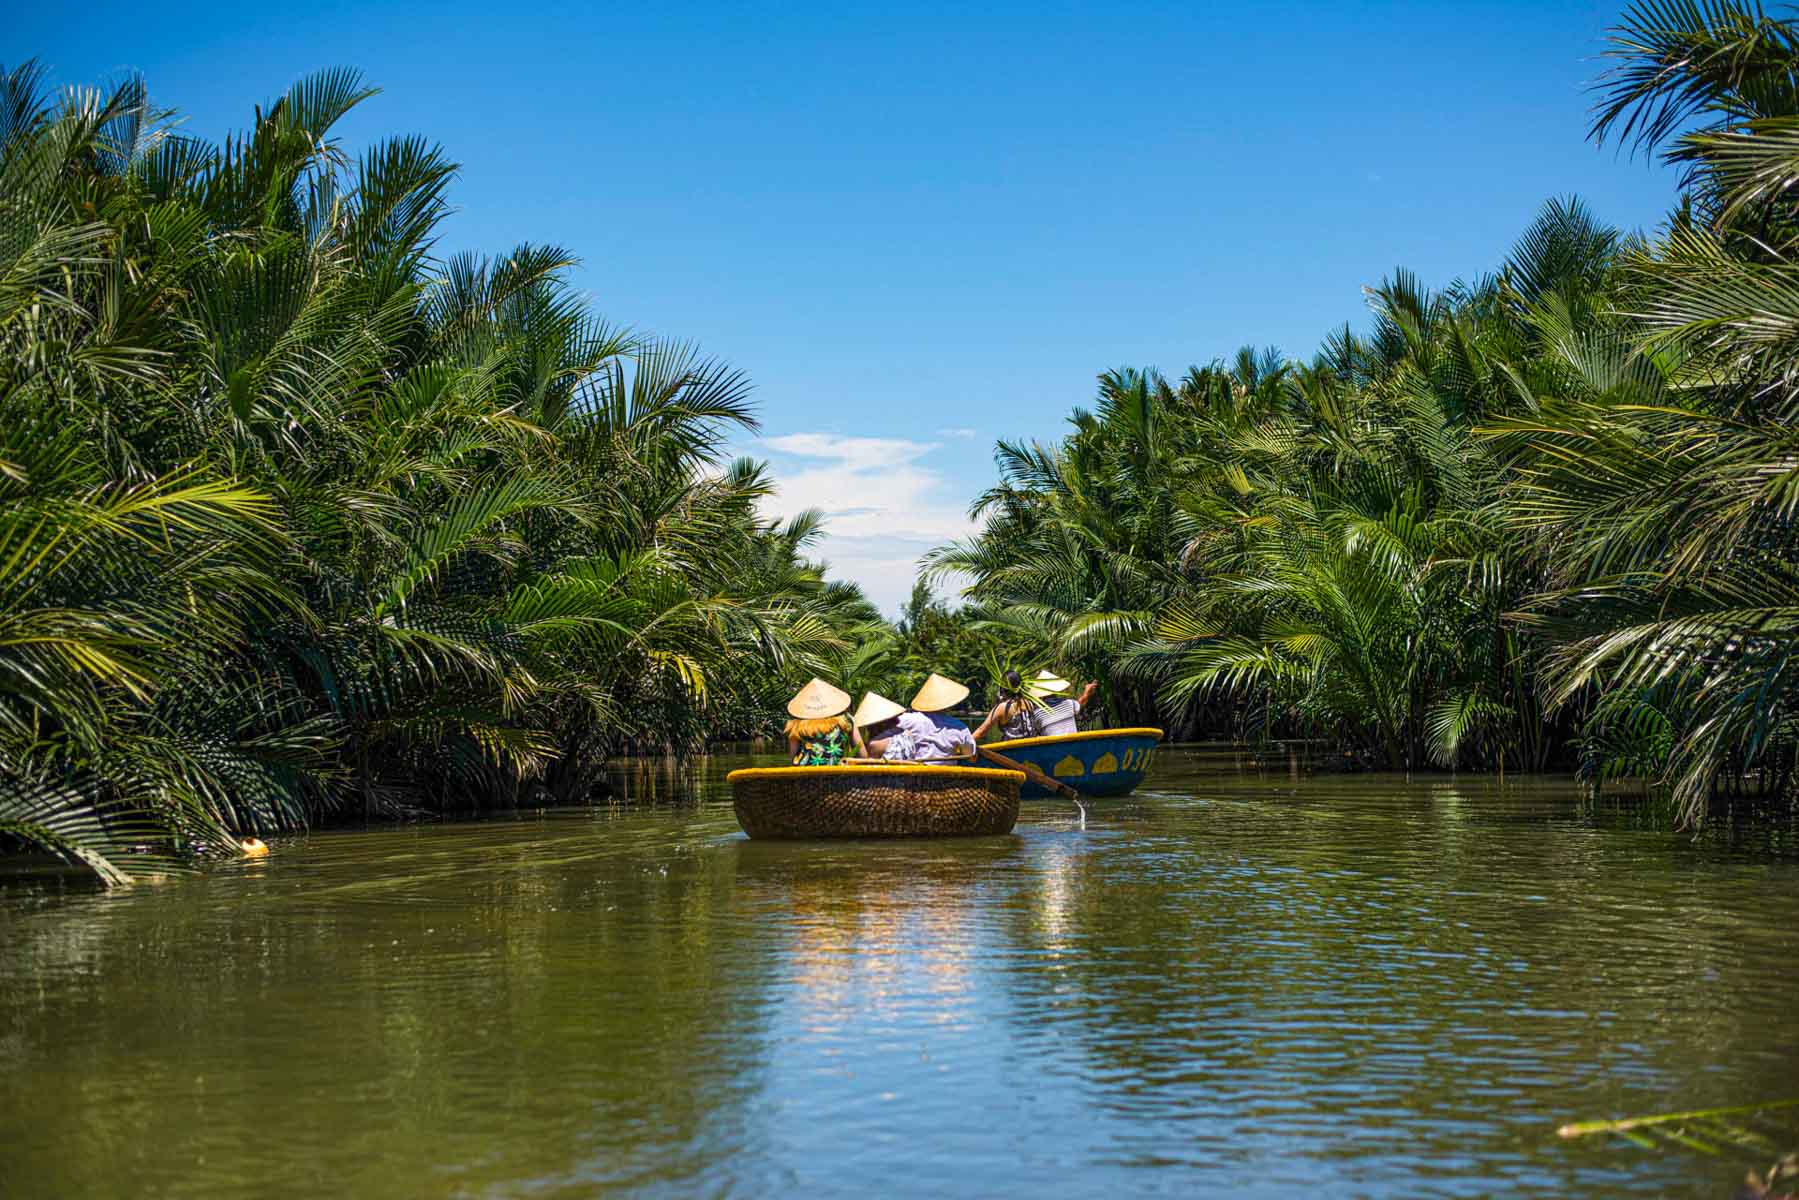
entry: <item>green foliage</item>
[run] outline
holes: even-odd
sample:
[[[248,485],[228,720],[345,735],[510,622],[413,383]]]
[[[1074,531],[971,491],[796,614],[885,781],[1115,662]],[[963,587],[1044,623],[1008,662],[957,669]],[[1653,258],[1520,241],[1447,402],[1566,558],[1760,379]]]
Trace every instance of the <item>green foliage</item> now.
[[[1059,447],[999,447],[1003,484],[982,500],[987,526],[976,540],[938,552],[935,566],[973,575],[972,595],[1018,624],[1035,626],[1055,657],[1108,681],[1114,710],[1125,719],[1232,719],[1247,733],[1323,732],[1365,743],[1395,764],[1421,760],[1426,748],[1441,761],[1533,751],[1505,733],[1499,715],[1527,704],[1512,670],[1518,654],[1499,618],[1521,584],[1484,503],[1499,470],[1469,428],[1496,388],[1492,368],[1467,369],[1482,350],[1462,306],[1424,294],[1402,276],[1377,294],[1374,338],[1342,337],[1310,367],[1245,350],[1234,363],[1193,369],[1175,384],[1152,372],[1119,371],[1101,377],[1097,409],[1073,417],[1074,432]],[[1492,304],[1496,283],[1464,305]]]
[[[991,619],[979,606],[952,608],[937,596],[928,577],[920,575],[900,618],[889,685],[893,690],[883,693],[904,704],[933,672],[944,675],[970,686],[971,694],[963,707],[971,711],[985,710],[997,702],[996,690],[1008,668],[1023,670],[1032,662],[1033,641],[1027,636]]]
[[[1743,1161],[1769,1164],[1766,1174],[1751,1169],[1736,1196],[1750,1198],[1788,1196],[1799,1181],[1799,1154],[1791,1150],[1799,1131],[1793,1120],[1799,1099],[1785,1099],[1756,1104],[1566,1124],[1556,1131],[1563,1139],[1596,1138],[1615,1139],[1656,1154],[1698,1154],[1715,1158],[1728,1156]]]
[[[565,251],[526,245],[499,259],[433,254],[455,168],[441,149],[413,136],[379,141],[353,159],[334,136],[337,121],[373,93],[352,70],[320,72],[256,111],[250,129],[215,146],[184,135],[139,82],[51,97],[31,63],[0,73],[0,836],[72,857],[111,882],[129,874],[120,852],[131,841],[163,849],[294,827],[335,811],[378,815],[586,799],[608,754],[630,743],[684,744],[725,731],[766,732],[795,682],[853,652],[879,618],[851,587],[829,583],[804,553],[819,531],[814,516],[779,525],[756,516],[769,485],[756,464],[721,461],[727,436],[753,424],[746,379],[685,345],[625,333],[595,317],[564,283]]]
[[[1084,656],[1176,726],[1331,737],[1391,765],[1539,766],[1576,754],[1595,781],[1637,775],[1670,792],[1684,821],[1698,822],[1722,786],[1790,794],[1799,745],[1799,371],[1799,196],[1799,24],[1729,0],[1633,6],[1616,29],[1592,130],[1682,167],[1686,195],[1655,239],[1624,239],[1573,201],[1550,202],[1497,275],[1432,294],[1404,270],[1370,292],[1372,330],[1333,336],[1309,364],[1246,350],[1171,383],[1152,371],[1102,374],[1094,411],[1077,411],[1059,445],[998,445],[1000,483],[980,500],[981,534],[935,554],[933,568],[972,576],[969,594],[997,619],[1037,633],[1057,656]]]

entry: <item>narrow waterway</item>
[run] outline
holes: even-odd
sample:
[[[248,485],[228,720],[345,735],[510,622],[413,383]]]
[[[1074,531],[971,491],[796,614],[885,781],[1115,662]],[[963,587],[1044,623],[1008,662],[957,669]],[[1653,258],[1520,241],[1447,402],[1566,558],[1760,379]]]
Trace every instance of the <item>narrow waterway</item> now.
[[[1799,864],[1779,830],[1744,844],[1658,833],[1583,807],[1565,783],[1346,776],[1299,779],[1200,748],[1167,748],[1142,793],[1096,806],[1084,831],[1062,802],[1029,802],[1014,836],[964,841],[777,845],[747,842],[734,824],[719,758],[684,776],[649,769],[624,777],[633,805],[468,823],[324,833],[278,842],[271,858],[106,894],[27,880],[0,889],[0,1195],[10,1196],[783,1194],[904,1195],[1726,1195],[1748,1164],[1557,1140],[1560,1121],[1799,1096]]]

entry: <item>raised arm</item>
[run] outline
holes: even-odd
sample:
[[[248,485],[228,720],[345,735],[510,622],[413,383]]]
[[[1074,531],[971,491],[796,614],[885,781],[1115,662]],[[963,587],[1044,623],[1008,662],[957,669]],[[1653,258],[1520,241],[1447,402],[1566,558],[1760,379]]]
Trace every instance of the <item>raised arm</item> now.
[[[1085,684],[1078,698],[1079,707],[1083,710],[1087,708],[1098,687],[1097,681],[1092,681]]]
[[[1003,701],[1000,705],[996,705],[982,722],[973,732],[973,738],[978,743],[980,739],[1000,718],[1000,711],[1003,706]]]

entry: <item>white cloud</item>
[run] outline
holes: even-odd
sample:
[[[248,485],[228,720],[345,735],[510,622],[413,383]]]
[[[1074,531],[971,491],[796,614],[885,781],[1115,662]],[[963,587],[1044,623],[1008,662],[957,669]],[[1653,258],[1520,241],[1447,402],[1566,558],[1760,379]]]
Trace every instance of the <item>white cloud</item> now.
[[[937,431],[937,436],[961,439],[973,439],[979,437],[979,430],[969,427],[949,427]]]
[[[769,514],[785,517],[813,507],[826,514],[826,531],[816,551],[831,564],[833,576],[855,580],[882,610],[895,616],[911,589],[918,561],[930,549],[974,531],[964,508],[941,473],[927,462],[941,444],[904,439],[797,433],[764,438],[759,445],[769,453],[777,494],[764,504]]]
[[[922,443],[904,439],[833,435],[816,433],[797,433],[762,439],[760,444],[776,453],[811,459],[818,459],[856,471],[872,470],[896,463],[911,462],[938,448],[938,443]]]

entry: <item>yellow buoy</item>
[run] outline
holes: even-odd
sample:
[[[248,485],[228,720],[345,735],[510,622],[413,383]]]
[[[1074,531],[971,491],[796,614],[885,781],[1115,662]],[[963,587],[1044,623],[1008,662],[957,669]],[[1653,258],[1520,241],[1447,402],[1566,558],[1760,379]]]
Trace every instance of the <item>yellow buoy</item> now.
[[[269,853],[269,848],[266,843],[257,838],[252,837],[244,839],[240,842],[240,848],[246,857],[255,858],[266,857]]]

